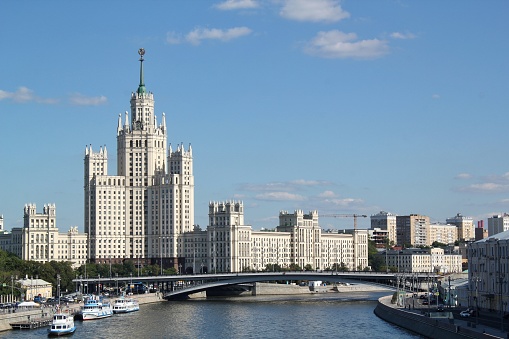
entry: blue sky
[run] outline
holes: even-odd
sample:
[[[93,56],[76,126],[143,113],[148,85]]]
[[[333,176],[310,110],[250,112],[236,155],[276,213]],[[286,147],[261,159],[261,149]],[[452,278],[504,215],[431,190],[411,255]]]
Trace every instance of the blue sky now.
[[[478,220],[509,210],[508,126],[509,88],[508,1],[300,0],[135,1],[6,1],[0,12],[0,65],[0,116],[2,124],[0,156],[0,214],[4,215],[6,229],[23,226],[23,205],[36,202],[39,213],[46,202],[57,204],[57,225],[63,232],[76,225],[83,231],[83,162],[85,146],[91,143],[96,151],[105,144],[109,152],[109,174],[116,174],[116,130],[118,114],[129,109],[130,93],[136,90],[139,79],[138,48],[145,48],[145,85],[154,94],[157,117],[165,113],[171,145],[182,143],[193,146],[195,182],[195,222],[206,227],[209,201],[243,200],[245,207],[245,221],[255,229],[277,226],[279,210],[318,210],[320,214],[342,213],[373,214],[383,210],[402,215],[420,213],[437,222],[460,213]],[[322,227],[349,228],[354,222],[349,218],[321,218]],[[369,227],[368,218],[359,220],[359,227]]]

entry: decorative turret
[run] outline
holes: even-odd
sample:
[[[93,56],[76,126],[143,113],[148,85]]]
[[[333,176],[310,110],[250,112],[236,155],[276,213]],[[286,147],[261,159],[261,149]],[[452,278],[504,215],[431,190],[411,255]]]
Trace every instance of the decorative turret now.
[[[118,121],[117,130],[117,136],[122,130],[122,124],[121,113],[119,113]]]

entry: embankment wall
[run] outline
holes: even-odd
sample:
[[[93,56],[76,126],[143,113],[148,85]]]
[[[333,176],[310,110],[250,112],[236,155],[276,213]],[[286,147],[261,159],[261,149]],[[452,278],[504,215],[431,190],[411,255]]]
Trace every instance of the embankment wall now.
[[[427,317],[423,315],[402,309],[393,307],[390,303],[392,297],[390,296],[380,298],[374,312],[377,316],[386,321],[419,334],[430,338],[441,339],[479,338],[493,338],[493,336],[477,332],[467,328],[448,322]]]

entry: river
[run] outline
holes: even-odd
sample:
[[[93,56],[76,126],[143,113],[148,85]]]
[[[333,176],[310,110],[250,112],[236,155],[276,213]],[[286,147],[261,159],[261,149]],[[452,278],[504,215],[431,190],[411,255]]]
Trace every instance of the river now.
[[[76,322],[77,329],[74,338],[212,338],[216,339],[231,338],[418,338],[422,337],[379,319],[373,312],[378,298],[388,293],[358,293],[332,293],[309,295],[267,296],[203,299],[165,302],[141,305],[139,312],[119,315],[96,321]],[[30,338],[46,336],[46,328],[30,330],[23,330],[0,332],[0,338]]]

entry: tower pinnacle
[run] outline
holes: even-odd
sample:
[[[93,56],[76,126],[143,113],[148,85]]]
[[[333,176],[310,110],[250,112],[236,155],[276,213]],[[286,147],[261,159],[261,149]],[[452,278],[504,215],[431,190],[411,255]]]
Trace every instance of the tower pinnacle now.
[[[142,94],[146,93],[144,81],[143,70],[143,64],[145,51],[144,48],[140,48],[138,51],[139,56],[140,54],[140,60],[139,58],[140,64],[140,81],[139,86],[137,92],[138,94]]]

